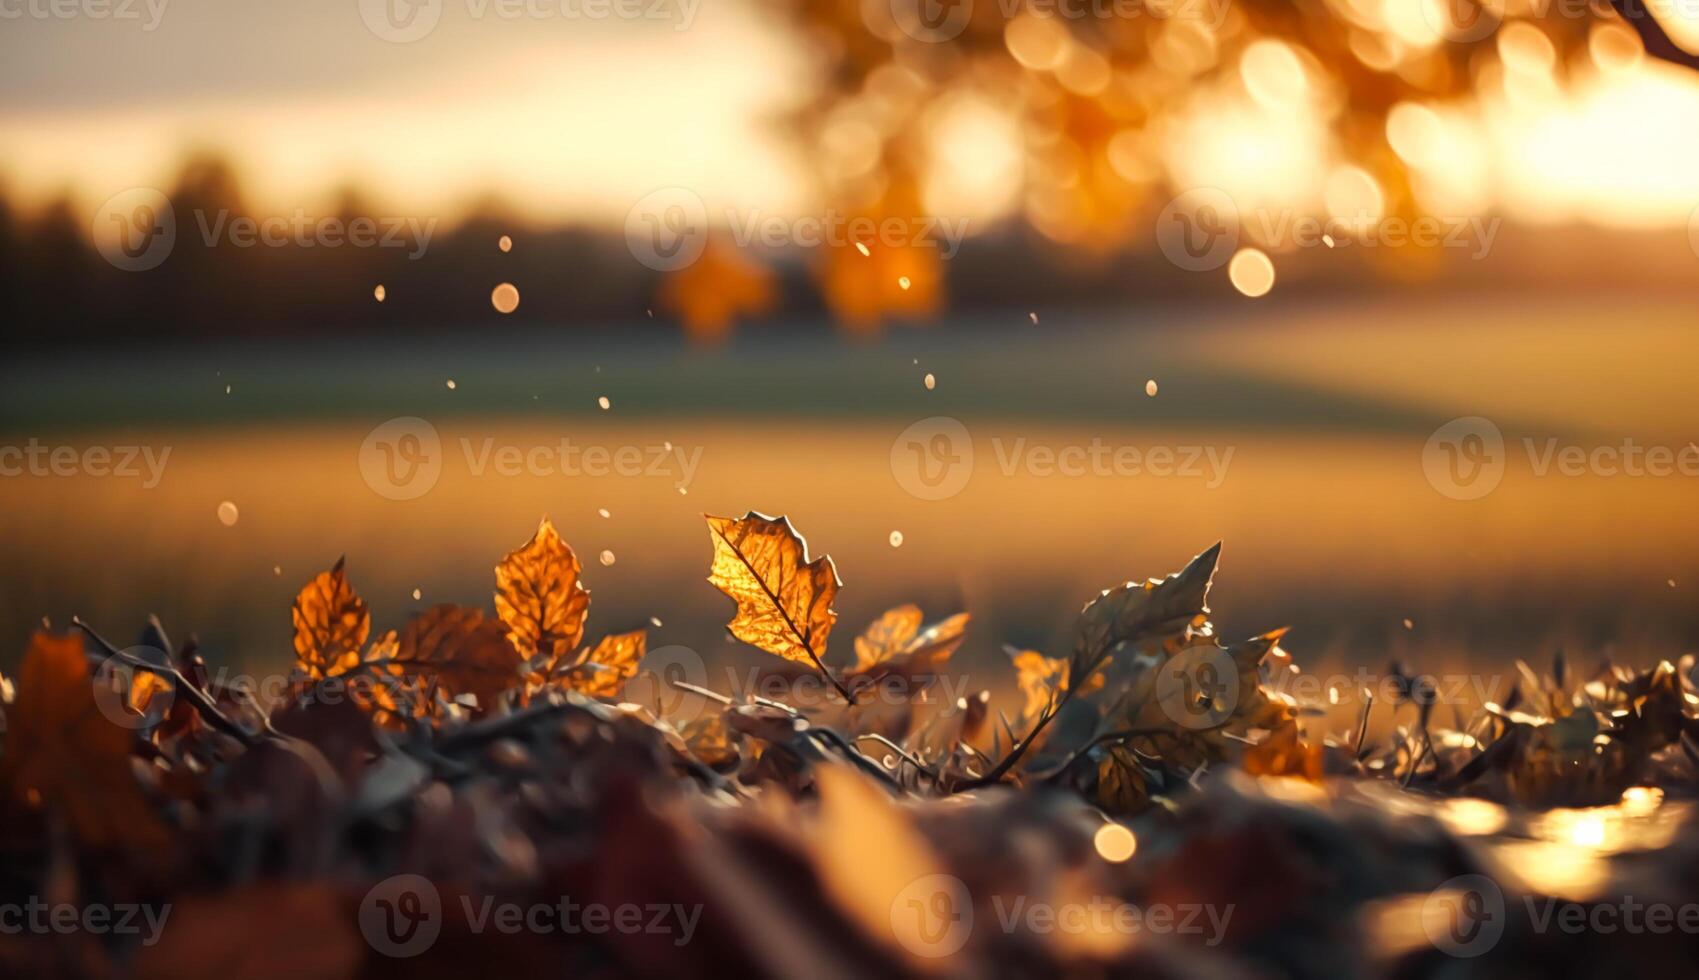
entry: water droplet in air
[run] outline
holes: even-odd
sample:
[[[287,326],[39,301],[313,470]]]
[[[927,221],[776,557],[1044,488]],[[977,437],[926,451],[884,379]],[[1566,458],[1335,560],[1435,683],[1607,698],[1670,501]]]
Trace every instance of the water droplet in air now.
[[[924,384],[927,390],[934,390],[936,386],[936,380],[934,374],[930,373],[926,373],[924,380]]]
[[[863,257],[870,256],[870,250],[864,243],[858,242],[854,245]]]
[[[413,599],[417,601],[422,598],[422,590],[416,587],[411,594]]]
[[[386,289],[384,285],[379,284],[374,288],[373,295],[377,302],[381,303],[385,301],[386,297]]]
[[[902,546],[904,539],[904,534],[900,531],[893,530],[889,536],[889,540],[891,547],[896,548]]]
[[[447,379],[445,383],[447,388],[450,390],[455,390],[457,387],[457,382],[453,379]]]
[[[228,500],[220,503],[217,509],[217,515],[220,522],[227,527],[236,525],[239,518],[239,511],[236,504]]]
[[[512,239],[506,235],[502,235],[498,242],[498,248],[504,253],[510,252],[512,248]]]
[[[1155,397],[1158,393],[1159,388],[1157,382],[1153,379],[1146,381],[1145,392],[1149,397]]]
[[[599,508],[598,511],[599,516],[605,519],[610,517],[611,515],[609,510],[605,508]]]
[[[898,283],[901,289],[905,290],[909,290],[911,285],[911,281],[909,277],[905,276],[900,276],[898,279]]]
[[[606,410],[611,409],[611,402],[609,398],[605,396],[598,397],[598,404],[601,409]]]
[[[599,556],[601,564],[605,566],[610,566],[614,564],[616,560],[614,553],[610,550],[603,550]]]
[[[500,313],[509,314],[515,311],[519,304],[520,298],[518,289],[510,283],[504,282],[495,287],[491,295],[491,301],[494,308]]]

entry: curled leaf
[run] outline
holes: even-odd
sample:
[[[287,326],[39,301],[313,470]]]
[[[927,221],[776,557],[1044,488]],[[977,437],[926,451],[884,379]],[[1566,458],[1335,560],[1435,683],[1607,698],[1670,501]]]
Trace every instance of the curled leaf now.
[[[635,675],[646,650],[646,630],[641,630],[609,635],[601,639],[596,645],[581,652],[577,660],[556,677],[556,683],[591,697],[613,698],[619,695],[627,681]]]

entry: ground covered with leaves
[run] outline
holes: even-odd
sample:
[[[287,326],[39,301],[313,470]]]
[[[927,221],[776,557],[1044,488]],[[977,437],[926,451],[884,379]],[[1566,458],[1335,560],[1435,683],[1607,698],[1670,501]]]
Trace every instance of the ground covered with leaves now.
[[[966,612],[927,625],[918,607],[893,608],[855,637],[853,664],[827,654],[840,580],[829,557],[813,558],[786,519],[710,517],[711,583],[736,602],[729,632],[770,655],[778,697],[739,698],[690,681],[648,655],[643,630],[587,638],[590,601],[575,554],[549,523],[496,567],[494,612],[442,604],[381,633],[341,563],[305,584],[292,609],[295,670],[275,692],[224,682],[192,643],[173,645],[158,622],[123,649],[83,623],[35,635],[13,680],[0,678],[0,977],[244,979],[467,975],[737,977],[982,976],[1585,976],[1686,968],[1699,961],[1699,841],[1689,816],[1699,735],[1692,657],[1646,669],[1527,670],[1506,702],[1439,719],[1434,679],[1392,668],[1392,696],[1366,702],[1351,730],[1328,733],[1326,712],[1286,694],[1274,680],[1296,670],[1277,630],[1232,643],[1217,638],[1206,604],[1219,553],[1212,547],[1174,575],[1113,586],[1083,606],[1071,650],[1009,650],[1022,704],[996,705],[986,691],[943,704],[932,694],[970,626]],[[639,705],[627,699],[640,672],[669,695]],[[1368,737],[1374,711],[1395,719],[1389,737]]]

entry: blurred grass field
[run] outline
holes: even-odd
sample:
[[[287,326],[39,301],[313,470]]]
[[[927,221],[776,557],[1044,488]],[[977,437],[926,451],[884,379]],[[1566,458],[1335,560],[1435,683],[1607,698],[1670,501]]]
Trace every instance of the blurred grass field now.
[[[845,579],[833,656],[848,658],[850,634],[888,605],[916,600],[933,616],[967,607],[977,620],[961,659],[990,684],[1006,682],[1002,643],[1063,650],[1073,613],[1096,590],[1130,577],[1164,574],[1219,538],[1226,543],[1213,617],[1229,636],[1293,625],[1290,647],[1305,664],[1379,667],[1395,655],[1427,670],[1547,656],[1560,645],[1582,664],[1605,652],[1638,663],[1694,649],[1699,513],[1689,478],[1537,477],[1513,451],[1502,486],[1477,502],[1445,498],[1424,479],[1421,451],[1435,427],[1460,414],[1492,417],[1507,437],[1686,446],[1699,416],[1699,394],[1687,379],[1699,347],[1689,313],[1678,306],[1601,298],[1589,304],[1508,298],[1351,307],[1241,303],[1205,311],[1155,308],[1112,315],[1053,311],[891,333],[882,344],[859,344],[814,333],[747,334],[721,350],[697,351],[650,331],[567,337],[469,331],[411,344],[401,357],[376,344],[273,344],[128,351],[9,362],[0,373],[0,444],[170,446],[160,486],[107,477],[0,478],[1,637],[8,661],[40,618],[80,615],[125,638],[153,611],[178,634],[196,631],[214,658],[260,670],[288,664],[288,602],[304,580],[344,555],[381,628],[434,601],[488,603],[492,565],[549,514],[585,561],[594,632],[661,620],[651,646],[678,642],[736,663],[745,655],[721,639],[727,603],[704,583],[710,550],[700,513],[785,512]],[[673,445],[702,455],[684,494],[674,478],[473,475],[460,446],[555,446],[564,436],[583,446]],[[1026,445],[1199,446],[1233,454],[1218,486],[1186,477],[1003,474],[997,456],[1023,437]],[[363,481],[356,455],[372,427],[404,414],[431,420],[447,451],[440,482],[418,500],[386,500]],[[960,419],[973,436],[976,468],[960,495],[937,502],[909,496],[892,476],[891,444],[911,421],[938,414]],[[238,505],[234,527],[217,518],[222,501]]]

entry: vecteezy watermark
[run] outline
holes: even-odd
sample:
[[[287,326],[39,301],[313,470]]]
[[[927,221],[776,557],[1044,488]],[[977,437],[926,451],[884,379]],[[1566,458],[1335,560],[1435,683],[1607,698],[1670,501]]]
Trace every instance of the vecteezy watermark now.
[[[702,0],[459,0],[469,19],[479,22],[491,17],[506,21],[646,21],[671,23],[676,31],[688,30],[694,21]],[[369,31],[382,40],[394,43],[411,43],[429,36],[440,23],[447,0],[357,0],[360,16]]]
[[[1365,212],[1352,216],[1320,216],[1289,208],[1241,208],[1226,191],[1210,187],[1188,189],[1170,200],[1157,216],[1156,237],[1160,250],[1172,264],[1186,271],[1210,271],[1226,265],[1245,238],[1272,249],[1409,247],[1463,249],[1473,261],[1486,257],[1502,223],[1497,217],[1446,215],[1426,215],[1414,218]]]
[[[139,480],[142,489],[153,489],[159,485],[172,450],[171,446],[157,447],[141,445],[91,446],[81,448],[63,445],[47,445],[32,436],[24,445],[0,445],[0,477],[89,477]]]
[[[927,215],[909,217],[852,215],[829,210],[820,215],[782,216],[727,208],[720,217],[738,248],[818,248],[827,247],[934,248],[945,261],[954,257],[968,233],[968,219]],[[643,266],[659,271],[674,271],[695,263],[704,250],[711,222],[707,206],[696,192],[680,187],[668,187],[648,193],[628,211],[624,228],[629,251]]]
[[[1699,934],[1699,902],[1642,901],[1631,895],[1598,898],[1582,902],[1547,896],[1523,895],[1518,903],[1510,904],[1498,884],[1485,875],[1471,874],[1448,879],[1426,897],[1420,910],[1421,925],[1433,947],[1456,958],[1474,958],[1493,950],[1505,935],[1508,916],[1515,910],[1519,926],[1536,935],[1564,934],[1637,935]]]
[[[700,904],[666,903],[580,903],[565,895],[552,902],[503,902],[492,896],[461,895],[446,908],[435,885],[423,876],[408,874],[389,877],[370,889],[360,905],[358,919],[361,933],[374,951],[393,958],[410,958],[427,952],[440,936],[446,914],[458,913],[465,929],[474,934],[594,935],[619,934],[664,938],[679,946],[687,945],[694,933],[704,907]]]
[[[438,220],[393,216],[312,216],[302,207],[289,214],[258,218],[232,214],[227,208],[212,212],[197,208],[191,215],[202,246],[210,249],[223,244],[238,248],[364,248],[407,249],[409,259],[416,260],[426,254]],[[178,244],[180,227],[175,207],[166,195],[152,188],[132,188],[111,196],[97,209],[91,225],[91,237],[101,255],[114,266],[125,271],[146,271],[164,264]]]
[[[893,25],[909,38],[926,43],[943,43],[959,37],[971,22],[977,5],[982,9],[996,11],[998,28],[1022,15],[1039,20],[1085,21],[1128,20],[1146,17],[1157,20],[1189,20],[1220,27],[1232,0],[887,0]]]
[[[142,32],[152,32],[159,27],[170,0],[0,0],[0,20],[89,20],[139,23]]]
[[[1206,489],[1217,489],[1225,478],[1236,448],[1196,444],[1178,445],[1142,445],[1112,442],[1096,436],[1083,442],[1055,444],[1033,442],[1023,435],[1006,439],[998,435],[990,440],[993,460],[1001,477],[1028,476],[1042,478],[1173,478],[1201,480]],[[938,415],[912,423],[896,436],[890,451],[890,470],[900,488],[922,500],[940,500],[955,496],[966,487],[974,471],[976,455],[971,434],[959,419]]]
[[[23,902],[0,903],[0,935],[14,936],[27,934],[44,935],[138,936],[143,946],[151,947],[158,942],[172,910],[171,904],[154,905],[135,903],[93,904],[80,905],[49,902],[32,896]]]
[[[461,437],[456,441],[467,472],[471,477],[620,478],[670,479],[676,488],[687,489],[694,479],[703,451],[701,446],[690,448],[668,442],[611,446],[578,443],[566,436],[553,443],[520,444],[499,442],[493,437]],[[368,433],[358,451],[358,468],[366,484],[379,495],[394,500],[413,500],[431,491],[440,478],[446,454],[439,433],[429,421],[416,417],[399,417],[380,424]]]
[[[1699,477],[1699,445],[1641,444],[1632,438],[1587,444],[1568,442],[1554,436],[1528,437],[1518,440],[1533,476],[1636,478]],[[1510,456],[1502,431],[1490,420],[1476,415],[1452,420],[1437,428],[1427,441],[1422,452],[1422,469],[1430,485],[1441,494],[1455,500],[1475,500],[1490,494],[1502,480]]]
[[[1204,945],[1214,947],[1224,940],[1235,908],[1231,905],[1217,906],[1204,903],[1131,903],[1114,896],[1096,896],[1068,902],[1034,901],[1025,895],[991,894],[992,925],[1005,934],[1056,935],[1150,935],[1199,937]],[[951,874],[933,874],[912,880],[892,900],[888,914],[893,937],[907,951],[924,958],[944,958],[958,953],[972,937],[976,926],[975,904],[965,882]]]

